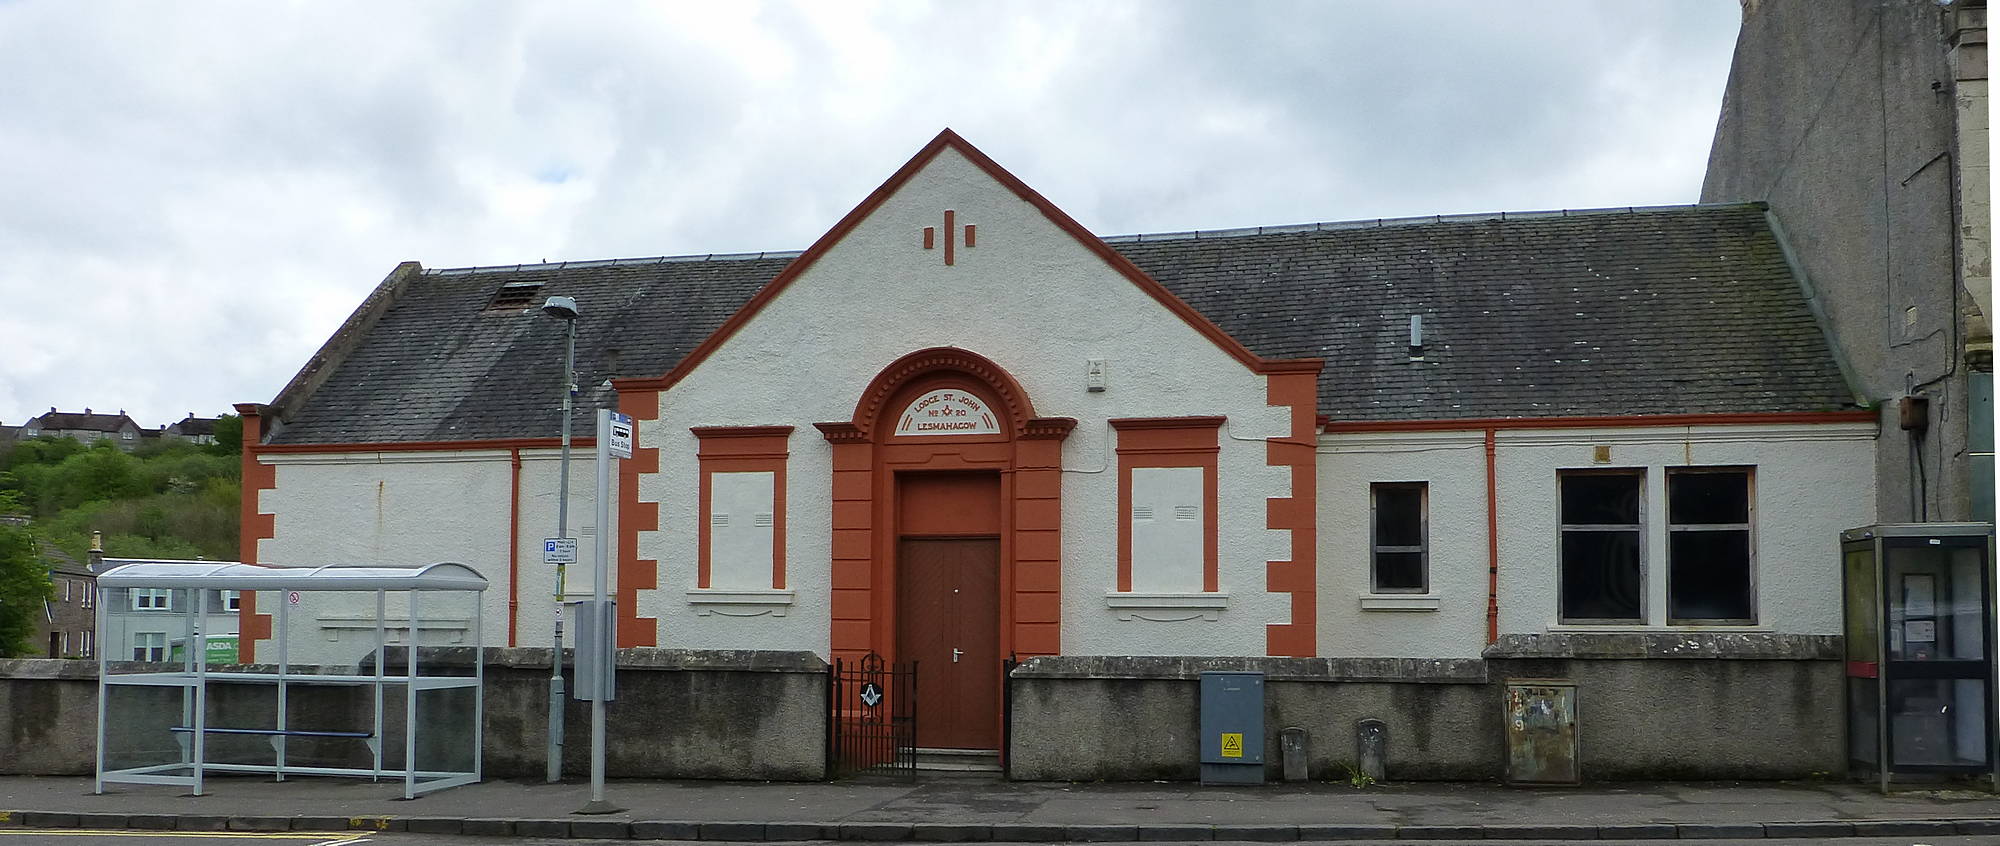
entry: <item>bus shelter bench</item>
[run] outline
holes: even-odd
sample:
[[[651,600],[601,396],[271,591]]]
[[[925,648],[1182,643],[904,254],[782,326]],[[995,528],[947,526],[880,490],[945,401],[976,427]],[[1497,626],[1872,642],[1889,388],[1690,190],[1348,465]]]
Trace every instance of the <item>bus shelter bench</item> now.
[[[381,758],[380,739],[369,731],[243,728],[223,727],[203,727],[204,734],[217,734],[265,736],[279,759],[273,770],[281,781],[286,773],[284,739],[290,737],[344,738],[363,740],[375,760],[374,777],[379,781],[381,770]],[[196,731],[192,727],[174,726],[169,729],[175,735],[185,761],[192,755],[190,736]]]

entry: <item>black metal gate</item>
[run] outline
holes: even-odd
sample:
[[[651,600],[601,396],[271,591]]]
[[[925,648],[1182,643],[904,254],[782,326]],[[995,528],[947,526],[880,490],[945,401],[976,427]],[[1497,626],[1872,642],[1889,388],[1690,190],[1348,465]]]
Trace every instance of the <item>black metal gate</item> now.
[[[873,651],[856,663],[837,658],[829,670],[828,758],[827,769],[830,779],[862,773],[881,774],[914,780],[916,769],[916,725],[917,663],[890,664]]]

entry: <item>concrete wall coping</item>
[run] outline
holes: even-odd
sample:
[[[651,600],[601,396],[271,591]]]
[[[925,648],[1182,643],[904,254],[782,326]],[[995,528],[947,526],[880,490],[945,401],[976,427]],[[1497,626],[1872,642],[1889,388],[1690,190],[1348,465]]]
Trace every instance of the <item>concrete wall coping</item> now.
[[[1760,632],[1552,632],[1539,634],[1507,634],[1482,652],[1488,659],[1704,659],[1767,660],[1838,660],[1844,657],[1844,639],[1838,635],[1809,635]]]
[[[1268,681],[1335,682],[1469,683],[1485,683],[1488,679],[1485,660],[1466,658],[1281,658],[1257,657],[1046,656],[1028,659],[1011,673],[1013,678],[1084,679],[1175,679],[1198,680],[1201,673],[1213,671],[1262,672]]]
[[[825,673],[828,663],[811,651],[662,649],[644,647],[616,649],[616,660],[618,668],[637,670],[796,673]],[[552,648],[486,647],[484,657],[487,668],[510,669],[549,668]],[[419,672],[427,672],[424,667],[471,667],[473,647],[421,647],[418,656]],[[391,646],[386,649],[392,669],[402,664],[405,647]],[[565,665],[572,664],[575,656],[573,652],[565,656]],[[370,659],[364,658],[361,666],[372,667]]]

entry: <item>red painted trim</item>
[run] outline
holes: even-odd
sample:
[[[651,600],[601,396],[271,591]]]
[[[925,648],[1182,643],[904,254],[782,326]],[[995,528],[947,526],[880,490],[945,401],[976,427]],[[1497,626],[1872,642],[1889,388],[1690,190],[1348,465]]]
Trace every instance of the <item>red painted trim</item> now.
[[[923,232],[923,249],[930,250],[934,249],[935,239],[935,227],[924,227]]]
[[[944,262],[946,266],[954,265],[955,226],[955,211],[947,209],[944,213]]]
[[[1171,292],[1091,232],[951,130],[943,130],[748,301],[668,372],[657,378],[613,379],[613,387],[622,393],[634,389],[665,390],[681,380],[745,325],[750,319],[823,256],[946,148],[953,149],[1036,209],[1110,266],[1245,366],[1259,373],[1291,372],[1288,368],[1304,369],[1309,365],[1264,360]],[[946,248],[950,250],[951,234],[946,231]],[[1317,361],[1310,366],[1315,373],[1318,369]]]
[[[1311,368],[1297,362],[1286,362],[1267,375],[1267,405],[1287,408],[1291,424],[1286,434],[1266,439],[1267,465],[1288,468],[1290,496],[1267,499],[1266,528],[1287,531],[1291,543],[1285,560],[1266,560],[1266,590],[1290,595],[1290,623],[1266,625],[1267,655],[1283,657],[1311,657],[1317,655],[1317,452],[1315,436],[1319,362],[1313,360]]]
[[[656,503],[640,501],[638,491],[641,475],[659,473],[660,447],[635,433],[633,459],[619,461],[618,520],[616,556],[617,572],[615,577],[618,645],[622,648],[658,646],[659,632],[656,618],[640,617],[637,611],[637,595],[640,590],[652,590],[658,587],[658,561],[638,557],[638,533],[658,530],[660,506]],[[640,422],[658,419],[659,395],[654,391],[632,390],[619,393],[619,410]]]
[[[815,424],[832,448],[831,648],[836,657],[855,659],[873,651],[894,659],[896,652],[896,477],[899,472],[952,471],[999,471],[1001,475],[1001,525],[1000,646],[1002,653],[1024,657],[1060,654],[1061,530],[1061,446],[1076,422],[1070,418],[1034,418],[1032,405],[1008,372],[990,361],[963,349],[936,349],[915,352],[886,367],[862,394],[852,420]],[[967,389],[1007,417],[999,434],[967,436],[893,436],[893,421],[908,399],[944,385]]]
[[[711,588],[711,499],[713,475],[720,472],[769,472],[773,474],[773,559],[771,563],[771,588],[784,589],[786,580],[786,470],[792,426],[691,427],[698,440],[699,483],[698,504],[698,554],[697,587],[703,589]]]
[[[508,608],[507,645],[512,648],[518,645],[520,564],[520,501],[522,460],[519,448],[513,448],[511,453],[508,575]]]
[[[938,377],[936,387],[954,386],[969,388],[988,401],[989,406],[1007,412],[1009,432],[1017,436],[1025,435],[1027,427],[1038,420],[1024,390],[1004,368],[983,356],[964,349],[943,347],[919,350],[903,356],[880,371],[864,390],[849,423],[814,424],[830,437],[829,426],[850,425],[863,439],[887,435],[887,431],[877,432],[878,425],[892,426],[902,406],[889,402],[914,381]],[[964,442],[966,435],[914,436],[933,441]],[[900,443],[910,443],[912,435],[896,439]]]
[[[269,448],[260,444],[265,406],[245,403],[233,406],[242,421],[241,476],[239,511],[239,562],[258,563],[259,541],[275,538],[275,517],[260,512],[261,493],[275,489],[276,468],[260,461],[259,456]],[[245,591],[240,598],[239,621],[239,660],[244,664],[255,663],[255,644],[258,639],[269,639],[272,634],[272,615],[256,612],[256,591]]]
[[[1498,642],[1498,572],[1499,556],[1497,532],[1498,525],[1497,502],[1496,428],[1487,428],[1484,435],[1486,522],[1489,574],[1489,590],[1487,614],[1488,644]]]
[[[1877,422],[1876,412],[1869,410],[1842,411],[1634,415],[1532,418],[1474,418],[1450,420],[1337,421],[1328,420],[1321,425],[1326,433],[1403,432],[1407,431],[1500,430],[1720,425],[1800,424]]]
[[[964,226],[965,244],[967,248],[974,248],[976,245],[976,225],[968,224]]]
[[[1873,679],[1879,677],[1879,666],[1877,662],[1863,661],[1847,661],[1845,664],[1846,676],[1856,678],[1868,678]]]
[[[1132,591],[1132,470],[1142,468],[1198,467],[1203,471],[1203,538],[1202,591],[1219,591],[1219,490],[1218,479],[1219,433],[1224,417],[1181,417],[1177,418],[1123,418],[1110,421],[1119,434],[1115,450],[1119,460],[1117,501],[1118,517],[1116,588],[1120,593]]]
[[[304,453],[393,452],[422,451],[553,449],[560,449],[560,438],[515,438],[499,439],[450,441],[423,441],[261,445],[258,452],[269,454]],[[572,438],[572,448],[595,447],[595,437]]]

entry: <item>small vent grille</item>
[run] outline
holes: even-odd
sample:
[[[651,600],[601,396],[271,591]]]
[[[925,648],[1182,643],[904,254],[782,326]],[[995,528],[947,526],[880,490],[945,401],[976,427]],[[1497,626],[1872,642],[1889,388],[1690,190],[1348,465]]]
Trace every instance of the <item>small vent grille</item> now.
[[[1199,507],[1194,505],[1176,505],[1174,511],[1175,520],[1186,521],[1191,521],[1199,519]]]
[[[1132,510],[1132,515],[1134,520],[1152,520],[1154,516],[1153,508],[1150,506],[1134,506]]]
[[[716,513],[711,516],[711,526],[723,527],[729,525],[729,515],[726,513]]]
[[[492,313],[524,311],[533,308],[543,283],[535,282],[511,283],[504,285],[497,291],[487,305],[484,311]]]
[[[774,526],[774,514],[770,512],[761,512],[755,515],[754,526],[758,528],[770,528]]]

